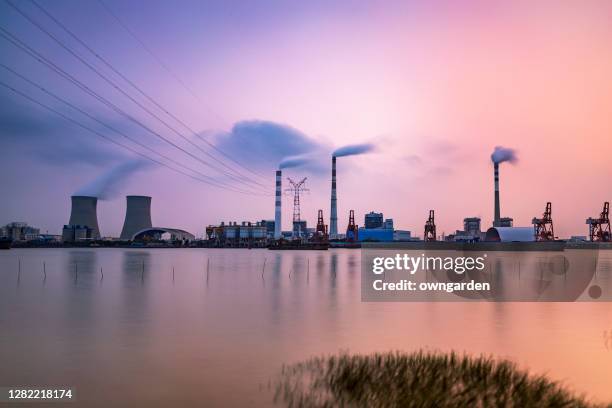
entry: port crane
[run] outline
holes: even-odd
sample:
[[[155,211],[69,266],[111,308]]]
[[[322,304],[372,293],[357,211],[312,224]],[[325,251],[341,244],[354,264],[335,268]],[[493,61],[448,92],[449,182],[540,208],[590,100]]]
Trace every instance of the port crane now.
[[[434,210],[430,210],[429,213],[429,217],[425,224],[424,233],[424,241],[436,241],[437,239],[436,231],[435,218]]]
[[[551,212],[551,202],[547,202],[544,214],[543,214],[542,218],[533,218],[532,223],[534,225],[534,229],[535,237],[536,241],[552,241],[555,239],[553,222]]]
[[[604,206],[599,218],[593,218],[589,217],[586,222],[589,226],[589,237],[590,241],[603,242],[611,242],[611,233],[609,215],[609,202],[605,202]]]
[[[346,236],[346,241],[350,242],[354,242],[358,241],[358,227],[355,223],[354,210],[350,210],[349,215],[349,222],[347,227]]]

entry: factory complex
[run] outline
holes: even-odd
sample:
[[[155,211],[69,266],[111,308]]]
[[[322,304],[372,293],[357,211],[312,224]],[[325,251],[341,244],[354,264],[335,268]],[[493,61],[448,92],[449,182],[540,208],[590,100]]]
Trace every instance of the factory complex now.
[[[541,217],[534,217],[530,226],[515,226],[513,218],[501,216],[500,182],[500,164],[507,161],[511,162],[515,159],[513,150],[497,147],[491,156],[494,175],[493,222],[490,228],[482,229],[480,217],[468,217],[463,219],[463,229],[447,235],[438,233],[435,218],[435,210],[431,209],[425,221],[422,237],[413,235],[409,230],[395,229],[393,218],[385,218],[382,212],[372,211],[364,215],[362,227],[356,224],[354,210],[349,210],[347,231],[338,231],[337,161],[342,155],[333,155],[331,161],[331,186],[329,224],[325,223],[323,209],[318,210],[316,226],[310,227],[301,215],[300,201],[302,193],[306,191],[306,178],[297,181],[287,178],[290,187],[283,192],[283,176],[281,168],[275,171],[274,219],[264,219],[257,221],[231,221],[207,226],[200,240],[193,234],[178,228],[154,226],[152,219],[152,198],[148,196],[126,195],[126,212],[120,236],[116,238],[103,238],[99,228],[97,212],[98,198],[93,196],[75,195],[71,197],[71,210],[68,222],[63,227],[60,235],[40,234],[40,230],[22,222],[14,222],[0,228],[0,243],[2,247],[13,246],[143,246],[259,248],[280,249],[325,249],[337,247],[358,248],[365,242],[389,242],[422,243],[444,242],[470,244],[480,243],[521,242],[611,242],[609,203],[605,202],[599,216],[586,219],[589,235],[572,237],[564,241],[555,236],[552,214],[552,204],[548,202]],[[283,193],[290,193],[293,197],[293,209],[290,230],[282,230],[282,201]]]

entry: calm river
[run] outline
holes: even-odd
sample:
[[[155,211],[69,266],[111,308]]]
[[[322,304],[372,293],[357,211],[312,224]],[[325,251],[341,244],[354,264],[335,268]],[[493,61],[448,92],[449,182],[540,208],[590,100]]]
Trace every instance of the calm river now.
[[[514,360],[523,367],[546,374],[600,401],[612,401],[612,303],[362,303],[360,293],[360,250],[288,251],[213,249],[14,249],[0,252],[0,386],[72,386],[76,391],[78,406],[186,407],[191,406],[271,406],[273,393],[268,384],[284,365],[316,355],[343,351],[358,352],[425,349],[489,354]]]

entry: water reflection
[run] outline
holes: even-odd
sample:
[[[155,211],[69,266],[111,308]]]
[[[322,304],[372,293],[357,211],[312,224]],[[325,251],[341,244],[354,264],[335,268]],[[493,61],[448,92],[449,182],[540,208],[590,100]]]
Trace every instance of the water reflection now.
[[[131,249],[41,250],[11,250],[0,255],[0,362],[12,370],[0,370],[0,384],[67,384],[77,386],[81,406],[270,406],[272,400],[264,385],[284,364],[343,350],[363,353],[392,350],[411,351],[422,347],[499,355],[568,382],[573,387],[601,399],[612,399],[609,380],[612,376],[612,330],[609,305],[593,303],[361,303],[361,250],[308,251]],[[492,258],[494,272],[486,278],[505,281],[506,273],[513,277],[500,295],[510,296],[522,285],[537,294],[545,280],[570,286],[575,262],[534,253]],[[601,259],[596,278],[605,292],[610,290],[610,263]],[[18,258],[22,259],[20,287],[16,289]],[[41,285],[43,260],[48,271],[45,286]],[[177,273],[172,283],[172,267]]]

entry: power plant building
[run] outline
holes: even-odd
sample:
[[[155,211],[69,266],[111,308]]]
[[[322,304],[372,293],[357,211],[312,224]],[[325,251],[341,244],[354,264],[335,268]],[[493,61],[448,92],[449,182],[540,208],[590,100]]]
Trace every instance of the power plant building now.
[[[364,227],[367,229],[383,228],[383,213],[377,213],[372,211],[372,212],[365,214],[364,219]]]
[[[487,230],[485,238],[485,241],[490,242],[532,242],[536,241],[535,233],[533,227],[492,227]]]
[[[12,222],[3,227],[0,227],[0,238],[8,238],[14,241],[29,241],[36,240],[40,238],[40,229],[29,226],[26,222]]]
[[[120,238],[122,240],[131,240],[136,233],[142,230],[152,227],[151,210],[151,197],[147,196],[139,196],[131,195],[126,197],[127,205],[126,210],[126,214]]]
[[[236,222],[230,222],[226,224],[222,222],[217,226],[207,226],[206,231],[207,239],[212,242],[214,246],[223,247],[263,247],[267,244],[268,232],[267,226],[259,222],[255,223],[247,222],[243,222],[239,224]]]

